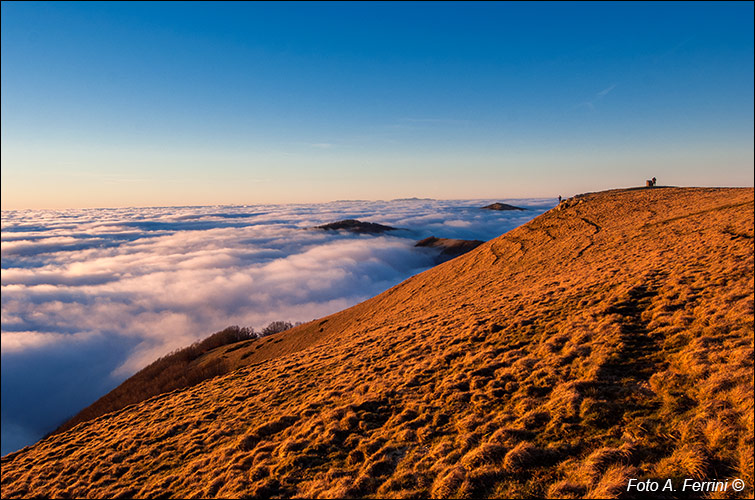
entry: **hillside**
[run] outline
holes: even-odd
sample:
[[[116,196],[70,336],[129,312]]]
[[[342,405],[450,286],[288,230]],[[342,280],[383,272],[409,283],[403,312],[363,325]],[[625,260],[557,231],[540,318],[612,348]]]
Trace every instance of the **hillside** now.
[[[58,433],[69,429],[80,423],[123,408],[163,393],[191,386],[218,375],[227,373],[238,367],[226,365],[224,356],[212,356],[212,361],[208,362],[204,360],[211,351],[218,352],[221,348],[236,349],[258,340],[265,332],[256,332],[252,329],[233,326],[227,328],[189,346],[175,351],[159,358],[136,373],[57,428],[53,432]]]
[[[2,459],[2,497],[238,497],[242,496],[381,497],[614,497],[625,491],[628,478],[672,478],[680,488],[683,478],[743,478],[747,490],[722,496],[753,496],[753,189],[655,188],[609,191],[579,196],[462,256],[428,270],[355,307],[238,348],[222,347],[203,356],[209,364],[217,356],[249,364],[231,373],[124,408],[52,436]],[[665,498],[712,494],[667,492]]]
[[[228,373],[251,362],[256,350],[264,346],[255,343],[268,334],[265,330],[258,332],[236,326],[231,326],[189,346],[162,357],[148,365],[55,429],[54,433],[65,431],[78,424],[142,401],[163,393],[195,385],[209,378]],[[438,252],[434,259],[436,264],[448,261],[472,250],[484,242],[477,240],[464,240],[429,237],[415,243],[415,247],[432,248]],[[245,349],[237,355],[229,354],[241,349]],[[268,341],[275,343],[275,338]],[[276,322],[266,328],[271,328]]]

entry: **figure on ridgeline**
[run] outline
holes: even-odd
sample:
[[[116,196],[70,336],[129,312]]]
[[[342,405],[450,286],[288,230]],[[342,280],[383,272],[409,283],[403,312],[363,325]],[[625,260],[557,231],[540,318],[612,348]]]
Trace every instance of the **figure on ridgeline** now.
[[[558,195],[558,203],[560,204],[562,200],[562,199],[561,195]]]
[[[652,180],[653,186],[657,185],[656,184],[656,177],[653,177]]]

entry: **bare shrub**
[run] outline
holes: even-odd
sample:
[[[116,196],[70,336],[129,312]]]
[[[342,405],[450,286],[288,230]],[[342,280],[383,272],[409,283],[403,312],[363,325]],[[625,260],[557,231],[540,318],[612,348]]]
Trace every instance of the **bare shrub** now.
[[[192,386],[210,378],[227,373],[231,368],[221,356],[207,361],[194,362],[208,352],[223,346],[253,340],[263,336],[282,332],[296,325],[283,321],[274,321],[258,333],[251,327],[230,326],[188,346],[174,351],[159,358],[132,376],[115,389],[104,396],[56,429],[52,434],[65,431],[78,424],[167,392]]]
[[[191,366],[192,362],[208,352],[224,345],[256,338],[253,328],[231,326],[189,346],[179,349],[159,358],[128,379],[115,389],[101,398],[55,430],[54,433],[65,431],[77,424],[142,401],[157,395],[197,384],[202,381],[227,372],[227,367],[222,359],[218,358],[203,365]]]
[[[263,337],[285,331],[294,327],[294,324],[284,321],[274,321],[265,326],[259,334],[259,337]]]

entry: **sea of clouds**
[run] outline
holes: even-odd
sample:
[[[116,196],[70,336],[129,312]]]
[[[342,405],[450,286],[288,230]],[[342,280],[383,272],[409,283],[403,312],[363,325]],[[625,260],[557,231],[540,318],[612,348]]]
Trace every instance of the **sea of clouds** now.
[[[2,211],[2,455],[31,444],[158,357],[232,325],[262,327],[274,320],[307,321],[342,310],[389,288],[433,265],[433,249],[414,248],[415,241],[429,236],[488,240],[520,225],[553,207],[556,200],[505,200],[528,211],[488,211],[479,208],[496,200],[432,200],[344,201],[312,205],[266,205],[17,211]],[[314,226],[349,218],[389,225],[403,229],[377,236],[310,229]]]

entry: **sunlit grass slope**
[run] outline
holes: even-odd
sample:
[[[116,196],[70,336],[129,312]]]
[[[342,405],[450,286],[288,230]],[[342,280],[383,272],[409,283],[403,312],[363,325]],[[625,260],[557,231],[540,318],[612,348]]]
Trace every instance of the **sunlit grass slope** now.
[[[238,497],[243,496],[376,497],[615,497],[624,491],[628,478],[743,478],[748,489],[733,496],[753,496],[753,189],[654,188],[602,192],[577,197],[471,252],[414,277],[380,295],[347,310],[229,352],[226,346],[208,354],[248,363],[234,372],[106,414],[2,459],[2,496],[101,497]]]

